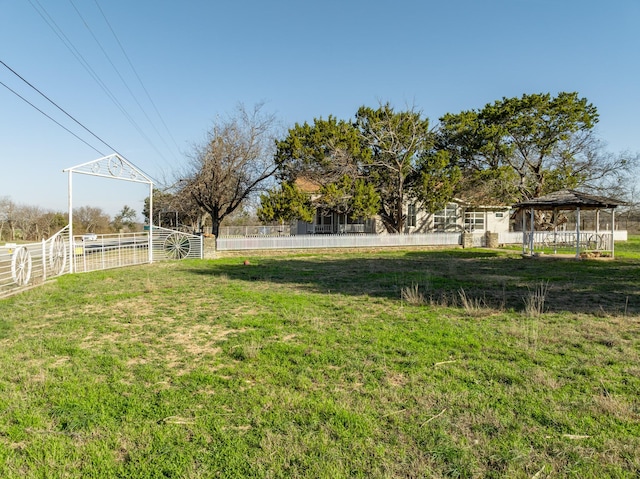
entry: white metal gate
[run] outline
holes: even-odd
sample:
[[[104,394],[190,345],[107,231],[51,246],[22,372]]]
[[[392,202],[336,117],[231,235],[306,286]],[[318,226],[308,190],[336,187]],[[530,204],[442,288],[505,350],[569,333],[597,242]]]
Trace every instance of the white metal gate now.
[[[73,272],[87,272],[141,264],[150,263],[149,252],[149,236],[147,232],[138,232],[134,233],[112,234],[99,235],[91,234],[73,236]]]
[[[47,240],[37,243],[22,244],[8,243],[0,247],[0,297],[7,296],[36,285],[41,284],[49,278],[69,272],[70,268],[70,262],[68,257],[69,231],[68,226]]]
[[[192,258],[203,259],[203,238],[200,236],[154,226],[152,239],[153,251],[153,259],[181,259]]]
[[[86,272],[150,263],[149,244],[149,232],[99,235],[89,234],[74,236],[71,241],[68,226],[46,241],[26,244],[7,243],[0,247],[0,298],[40,284],[50,278],[71,272]],[[174,260],[203,257],[203,237],[162,228],[154,227],[151,242],[153,249],[153,260]]]

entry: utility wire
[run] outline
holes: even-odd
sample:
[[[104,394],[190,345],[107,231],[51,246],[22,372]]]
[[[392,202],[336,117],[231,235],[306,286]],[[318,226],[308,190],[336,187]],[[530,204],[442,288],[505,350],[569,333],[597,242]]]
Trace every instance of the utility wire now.
[[[121,111],[126,117],[128,115],[121,104],[120,104],[115,96],[92,68],[82,55],[72,43],[38,0],[35,0],[39,7],[39,8],[35,6],[32,0],[28,1],[40,16],[67,48],[70,52],[89,74],[111,100]]]
[[[121,154],[113,147],[107,143],[101,138],[94,133],[61,107],[23,77],[5,63],[4,61],[0,60],[0,63],[12,73],[34,90],[47,100],[59,110],[81,127],[106,146],[119,155],[124,158],[125,157]],[[49,119],[49,116],[45,114]],[[6,85],[2,84],[7,88]]]
[[[134,123],[133,120],[106,85],[101,79],[71,42],[42,5],[40,4],[38,0],[35,0],[42,11],[37,8],[31,0],[28,1],[40,16],[67,48],[81,65],[82,65],[89,74],[116,106],[130,122]]]
[[[142,80],[119,39],[99,4],[97,0],[94,1],[104,20],[112,33],[122,52],[139,82],[149,101],[154,109],[165,129],[165,130],[175,146],[178,153],[180,152],[180,148],[177,143],[160,112],[144,84]]]
[[[137,97],[131,89],[129,85],[122,75],[118,68],[114,63],[102,44],[93,31],[73,1],[74,0],[68,0],[82,21],[85,27],[95,41],[107,60],[118,76],[127,90],[130,94],[158,136],[164,143],[164,139],[140,102]],[[147,135],[141,132],[143,136],[160,156],[166,161],[167,160],[162,153],[151,141],[147,136]],[[165,141],[165,145],[168,149],[168,146]]]
[[[28,1],[36,11],[63,43],[72,54],[100,87],[143,138],[145,138],[154,149],[162,156],[162,155],[144,133],[131,116],[125,109],[115,96],[92,68],[82,55],[68,38],[42,5],[39,0],[35,0],[39,7],[35,6],[32,0]],[[123,154],[118,154],[124,158]]]
[[[12,93],[35,109],[49,119],[65,130],[79,140],[102,156],[106,155],[100,151],[60,123],[43,111],[36,106],[4,83],[0,81],[0,85],[4,86],[8,90]]]

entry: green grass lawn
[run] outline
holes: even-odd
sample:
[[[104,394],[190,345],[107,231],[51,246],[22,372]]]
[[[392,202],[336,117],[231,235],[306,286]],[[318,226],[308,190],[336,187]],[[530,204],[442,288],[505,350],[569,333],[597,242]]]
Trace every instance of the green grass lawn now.
[[[0,478],[72,478],[77,477],[176,478],[259,477],[263,478],[572,477],[578,478],[639,477],[640,469],[640,239],[616,247],[616,261],[527,259],[512,251],[459,250],[316,254],[253,257],[212,260],[172,262],[64,277],[0,302]]]

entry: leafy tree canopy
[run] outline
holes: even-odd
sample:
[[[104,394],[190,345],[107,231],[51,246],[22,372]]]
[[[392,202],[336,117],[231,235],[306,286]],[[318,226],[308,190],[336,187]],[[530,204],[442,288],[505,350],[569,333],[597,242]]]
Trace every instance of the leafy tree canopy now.
[[[257,215],[260,221],[267,222],[277,221],[281,223],[287,222],[298,219],[308,222],[313,220],[314,213],[309,196],[296,187],[295,183],[287,182],[283,182],[279,187],[275,187],[260,196],[260,205],[257,211]]]
[[[562,93],[553,98],[550,94],[526,94],[519,98],[504,98],[479,110],[464,111],[458,114],[447,114],[441,118],[437,144],[439,148],[449,152],[465,172],[464,188],[476,191],[481,191],[486,195],[507,202],[529,199],[559,188],[575,187],[602,173],[595,154],[597,146],[592,130],[598,121],[597,108],[576,93]]]
[[[293,181],[300,176],[322,184],[337,181],[345,175],[355,178],[362,175],[361,166],[371,153],[363,144],[361,138],[353,124],[329,116],[329,119],[315,119],[313,125],[306,124],[297,124],[289,130],[286,139],[277,142],[276,163],[278,167],[278,176],[285,181]]]
[[[332,212],[367,218],[379,214],[388,232],[402,232],[404,227],[406,200],[421,201],[428,208],[434,208],[443,204],[451,198],[453,187],[458,180],[457,167],[448,161],[449,153],[434,153],[434,135],[429,128],[429,121],[414,109],[397,112],[387,103],[375,109],[363,106],[357,111],[353,124],[331,117],[326,120],[316,119],[313,124],[296,124],[285,139],[277,142],[276,162],[279,169],[278,176],[289,183],[299,177],[309,179],[321,185],[321,189],[313,199],[314,206],[325,213]]]

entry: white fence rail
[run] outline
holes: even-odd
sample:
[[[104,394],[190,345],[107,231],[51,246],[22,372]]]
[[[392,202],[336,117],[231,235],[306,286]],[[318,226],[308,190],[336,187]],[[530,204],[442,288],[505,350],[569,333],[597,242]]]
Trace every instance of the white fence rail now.
[[[263,236],[241,237],[219,237],[216,242],[216,249],[220,251],[249,250],[337,248],[382,247],[423,246],[453,246],[461,244],[461,233],[433,232],[435,233],[398,235],[356,234],[346,234],[328,235],[324,234],[310,235],[299,235],[283,237],[267,237]],[[498,244],[522,244],[523,238],[523,232],[498,233]],[[584,235],[585,241],[589,242],[589,238],[601,238],[597,245],[600,249],[607,246],[603,244],[605,232],[599,232],[596,236],[596,231],[583,231],[580,236]],[[481,233],[473,234],[473,247],[479,247],[485,246],[485,235]],[[536,245],[540,241],[548,243],[549,236],[553,232],[536,232]],[[614,241],[627,241],[627,231],[614,231]],[[558,232],[557,239],[562,239],[566,242],[570,240],[571,234],[575,245],[575,233],[566,232],[562,238]]]
[[[265,225],[267,226],[259,225],[228,226],[220,227],[219,236],[287,236],[291,234],[292,227],[288,224],[284,225]]]
[[[200,236],[154,226],[152,242],[153,246],[153,256],[154,260],[168,260],[192,258],[200,260],[203,256],[203,238]]]
[[[576,245],[576,232],[563,231],[554,233],[553,231],[536,231],[534,234],[534,244],[540,247],[556,244],[559,245],[563,244]],[[523,240],[523,232],[505,232],[499,233],[498,244],[522,244]],[[587,230],[581,232],[581,243],[589,244],[590,240],[595,243],[597,238],[602,238],[604,234],[610,236],[610,232],[604,231]],[[627,230],[616,230],[614,233],[614,242],[627,241]],[[527,232],[525,234],[529,235],[531,233]]]
[[[149,263],[149,237],[147,232],[142,233],[132,233],[95,235],[91,234],[78,236],[74,236],[73,250],[74,272],[86,272]]]
[[[393,235],[359,234],[313,235],[300,235],[285,237],[219,237],[216,242],[216,249],[220,251],[243,250],[294,249],[325,248],[389,247],[416,246],[437,246],[456,245],[460,244],[461,233],[430,233],[428,234]]]
[[[47,240],[37,243],[22,244],[8,243],[0,247],[0,297],[5,297],[31,287],[41,284],[49,278],[71,272],[86,272],[149,263],[151,259],[149,253],[149,232],[101,235],[89,234],[74,236],[71,249],[68,226]],[[151,240],[153,260],[160,260],[192,258],[203,258],[203,244],[202,237],[163,228],[153,227],[153,235]]]
[[[150,263],[149,250],[149,232],[144,232],[132,233],[100,235],[85,235],[74,237],[74,272],[84,272]],[[202,237],[178,231],[154,226],[152,240],[152,260],[172,260],[190,258],[202,258]]]
[[[67,226],[52,237],[39,243],[22,244],[8,243],[0,247],[0,297],[4,297],[15,293],[21,290],[43,283],[46,279],[69,272],[70,264],[68,257],[69,232]]]

